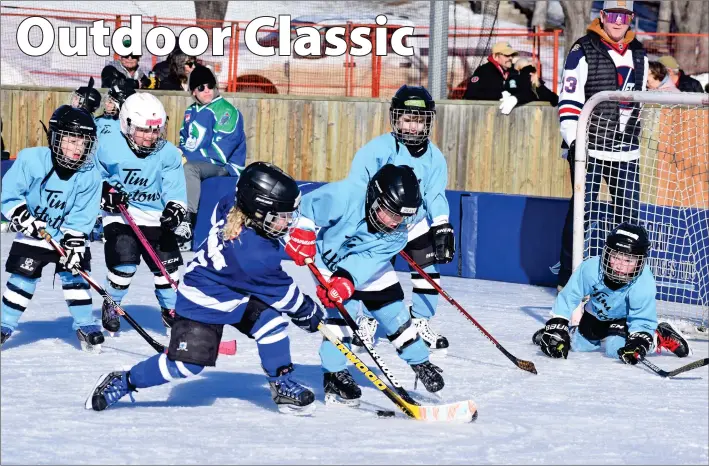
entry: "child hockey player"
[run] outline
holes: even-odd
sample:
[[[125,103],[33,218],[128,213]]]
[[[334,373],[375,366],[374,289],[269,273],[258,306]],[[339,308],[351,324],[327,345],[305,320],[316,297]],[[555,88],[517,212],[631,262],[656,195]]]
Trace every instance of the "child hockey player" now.
[[[84,350],[98,352],[104,337],[96,319],[92,315],[92,301],[88,284],[74,270],[77,266],[89,272],[91,255],[86,240],[97,217],[101,191],[100,176],[91,159],[95,149],[96,129],[93,119],[85,110],[64,105],[53,111],[47,133],[49,147],[27,148],[19,152],[17,159],[2,180],[2,213],[11,221],[11,229],[18,232],[6,262],[6,272],[10,273],[2,300],[2,320],[1,339],[3,344],[16,328],[19,320],[32,299],[44,267],[49,263],[55,263],[69,310],[74,320],[73,327]],[[57,252],[42,238],[43,229],[64,247],[68,258],[60,261]]]
[[[100,138],[103,133],[113,132],[118,133],[120,130],[119,115],[121,107],[127,98],[135,93],[133,85],[135,81],[128,79],[118,78],[114,84],[108,90],[104,102],[104,113],[96,118],[97,129],[97,133]],[[108,129],[103,129],[107,126],[111,127]]]
[[[104,180],[100,207],[105,213],[103,220],[107,274],[105,289],[119,305],[127,292],[142,255],[154,276],[155,294],[162,310],[163,321],[168,329],[177,294],[142,245],[131,227],[127,224],[118,206],[125,206],[162,261],[167,271],[174,281],[179,281],[178,268],[183,262],[173,230],[182,222],[186,214],[185,179],[179,150],[165,139],[167,116],[161,102],[151,94],[140,92],[127,97],[120,111],[120,131],[101,135],[96,156],[98,168]],[[102,324],[112,334],[120,329],[120,320],[114,309],[105,302],[102,308]]]
[[[183,378],[198,374],[206,366],[215,366],[224,325],[232,324],[243,333],[256,341],[263,368],[269,381],[273,399],[282,413],[307,414],[314,409],[314,393],[294,380],[285,317],[289,317],[294,324],[309,332],[316,332],[324,312],[311,298],[301,293],[289,275],[282,271],[279,238],[286,234],[295,218],[300,200],[300,191],[295,181],[275,166],[264,162],[255,162],[245,168],[238,181],[236,196],[228,195],[221,199],[212,216],[212,226],[209,235],[186,268],[184,279],[179,288],[176,313],[167,354],[156,355],[134,366],[127,372],[114,372],[100,377],[86,402],[86,408],[100,411],[112,405],[125,395],[138,389],[164,384],[175,378]]]
[[[94,83],[93,77],[91,77],[87,86],[82,86],[73,91],[70,97],[69,102],[70,105],[75,108],[82,108],[84,109],[93,116],[93,115],[99,107],[101,103],[101,93],[93,87]]]
[[[552,310],[554,317],[547,322],[544,328],[534,333],[533,342],[541,347],[544,354],[553,358],[567,358],[569,350],[578,351],[592,351],[601,348],[601,342],[605,342],[605,353],[608,357],[621,359],[624,363],[634,365],[644,358],[653,346],[670,350],[679,357],[685,357],[691,353],[688,343],[669,323],[663,322],[658,325],[655,300],[656,292],[655,280],[646,261],[650,244],[647,232],[643,226],[623,222],[613,230],[607,238],[602,255],[587,259],[574,271],[568,283],[558,295]],[[590,296],[576,331],[570,337],[568,324],[572,313],[585,296]]]
[[[329,292],[319,285],[316,293],[328,310],[325,324],[349,346],[352,332],[340,315],[335,303],[342,303],[353,317],[360,301],[372,312],[403,360],[408,363],[430,392],[435,392],[443,388],[444,382],[438,368],[429,362],[429,350],[418,334],[403,303],[404,294],[390,260],[404,248],[407,241],[406,226],[415,221],[422,200],[416,175],[411,167],[386,164],[374,174],[364,193],[357,184],[345,180],[325,185],[304,196],[298,227],[291,234],[285,250],[299,265],[304,265],[307,258],[315,258],[315,264],[329,280]],[[354,406],[358,406],[361,391],[347,369],[347,359],[329,340],[324,340],[320,349],[323,370],[326,401]],[[315,227],[320,227],[316,238]]]
[[[449,207],[445,194],[447,182],[447,165],[443,154],[429,139],[435,116],[435,103],[425,87],[404,85],[396,93],[392,100],[390,108],[390,120],[392,132],[377,137],[361,148],[355,155],[348,178],[361,186],[363,191],[371,175],[387,163],[412,167],[420,184],[423,201],[423,217],[409,229],[408,243],[404,249],[438,284],[440,277],[437,265],[451,262],[455,254],[454,232],[449,220]],[[411,312],[414,325],[428,347],[435,350],[447,348],[449,344],[447,339],[433,330],[428,323],[435,314],[439,295],[430,284],[411,268],[411,277],[413,288]],[[377,320],[366,309],[357,320],[365,338],[372,342],[377,328]],[[359,346],[357,337],[352,342]]]

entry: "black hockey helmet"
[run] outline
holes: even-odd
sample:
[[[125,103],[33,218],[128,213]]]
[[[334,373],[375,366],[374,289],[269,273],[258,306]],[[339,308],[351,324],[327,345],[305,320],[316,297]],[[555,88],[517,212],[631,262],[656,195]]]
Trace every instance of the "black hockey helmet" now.
[[[120,108],[128,97],[136,92],[135,87],[136,80],[126,79],[120,76],[108,90],[104,105],[104,111],[105,115],[113,116],[114,119],[118,119]],[[110,110],[108,103],[112,104]]]
[[[366,220],[370,228],[381,233],[390,233],[404,227],[414,219],[422,202],[422,198],[418,180],[412,168],[408,166],[399,166],[391,164],[387,164],[374,174],[368,184],[365,204]]]
[[[300,190],[294,179],[276,166],[270,163],[259,161],[250,164],[242,171],[237,182],[236,205],[248,218],[247,226],[254,228],[261,235],[272,239],[281,237],[287,233],[296,219],[301,196]]]
[[[47,134],[53,162],[59,167],[70,170],[75,171],[89,161],[95,150],[97,129],[93,118],[84,108],[75,108],[69,105],[62,105],[54,111],[50,119]]]
[[[435,106],[435,102],[427,89],[422,86],[416,86],[402,85],[392,99],[390,109],[390,122],[395,137],[401,144],[416,146],[420,145],[427,141],[430,135],[436,111]],[[407,120],[416,123],[424,123],[421,129],[410,127],[405,124]],[[406,114],[409,117],[402,119]]]
[[[645,228],[638,224],[624,222],[614,228],[608,236],[602,254],[602,268],[604,279],[607,285],[624,285],[633,281],[642,272],[650,247],[649,237]]]
[[[90,77],[88,85],[77,88],[71,95],[69,104],[73,107],[86,109],[91,115],[99,108],[101,101],[101,95],[98,90],[94,89],[94,78]]]

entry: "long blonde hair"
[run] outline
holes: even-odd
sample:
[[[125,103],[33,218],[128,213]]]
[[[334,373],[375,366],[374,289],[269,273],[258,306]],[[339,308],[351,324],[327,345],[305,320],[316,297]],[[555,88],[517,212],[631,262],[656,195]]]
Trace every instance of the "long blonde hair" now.
[[[228,213],[226,224],[222,229],[222,238],[225,240],[231,240],[238,239],[243,227],[247,220],[247,215],[234,205]]]

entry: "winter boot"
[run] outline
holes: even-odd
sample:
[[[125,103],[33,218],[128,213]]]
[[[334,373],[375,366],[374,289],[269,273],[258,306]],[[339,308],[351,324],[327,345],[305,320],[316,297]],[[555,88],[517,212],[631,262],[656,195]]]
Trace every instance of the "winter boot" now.
[[[314,401],[315,397],[313,392],[293,379],[293,364],[278,368],[276,377],[268,376],[272,398],[277,405],[280,412],[285,414],[302,415],[310,415],[315,409]]]
[[[7,339],[9,338],[13,331],[11,328],[4,326],[1,327],[0,338],[0,345],[4,344]]]
[[[412,321],[422,339],[429,348],[433,350],[439,350],[449,348],[449,343],[446,337],[438,334],[430,328],[429,320],[424,318],[413,318]]]
[[[116,403],[122,397],[129,394],[132,401],[134,401],[132,393],[137,391],[135,386],[130,383],[129,372],[122,372],[118,371],[101,375],[94,386],[85,402],[85,408],[100,411],[105,409]]]
[[[362,396],[361,390],[347,369],[337,372],[324,373],[324,382],[325,400],[326,404],[340,404],[352,407],[358,407],[360,402],[359,398]]]
[[[112,336],[120,330],[120,318],[113,306],[109,305],[105,300],[102,305],[102,324],[104,329]]]
[[[662,347],[669,351],[670,351],[680,358],[686,357],[692,354],[692,351],[687,340],[683,337],[682,333],[669,322],[660,322],[655,333],[656,339],[656,352],[660,354]]]
[[[424,386],[429,392],[434,393],[440,390],[444,387],[444,381],[442,375],[442,369],[428,361],[422,362],[424,363],[410,365],[418,379],[420,379]]]
[[[81,345],[82,350],[93,353],[100,353],[101,349],[101,345],[104,341],[104,336],[101,328],[97,325],[86,325],[78,328],[76,333]]]
[[[364,340],[373,346],[375,342],[375,336],[378,325],[378,323],[375,318],[370,318],[364,315],[360,315],[357,319],[357,324]],[[365,346],[357,335],[353,335],[352,345],[363,348]]]

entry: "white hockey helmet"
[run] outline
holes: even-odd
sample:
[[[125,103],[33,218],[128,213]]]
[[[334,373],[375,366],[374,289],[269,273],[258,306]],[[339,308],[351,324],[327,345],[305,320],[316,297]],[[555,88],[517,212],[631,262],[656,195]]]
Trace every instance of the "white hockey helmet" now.
[[[134,153],[140,157],[145,157],[159,150],[166,142],[165,136],[167,120],[167,116],[163,105],[159,99],[150,93],[142,92],[137,92],[127,98],[121,107],[119,117],[121,131],[127,140]]]

